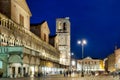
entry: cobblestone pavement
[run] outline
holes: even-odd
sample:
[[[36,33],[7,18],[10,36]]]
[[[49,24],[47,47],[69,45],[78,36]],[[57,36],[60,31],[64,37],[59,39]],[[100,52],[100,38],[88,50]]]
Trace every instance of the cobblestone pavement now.
[[[53,76],[49,76],[38,78],[28,78],[30,77],[26,78],[1,78],[0,80],[120,80],[118,76],[113,78],[112,76],[89,76],[81,77],[77,76],[73,77],[74,76],[70,77],[64,77],[60,75],[59,76],[57,75],[58,76],[55,75]]]

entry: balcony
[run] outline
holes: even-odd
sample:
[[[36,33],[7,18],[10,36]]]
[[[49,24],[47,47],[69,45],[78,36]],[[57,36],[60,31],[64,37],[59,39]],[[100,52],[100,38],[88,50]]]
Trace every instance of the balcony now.
[[[8,18],[4,15],[0,13],[0,36],[2,32],[2,28],[3,29],[7,30],[6,29],[12,33],[13,34],[17,36],[16,32],[17,33],[19,33],[19,35],[23,35],[23,34],[29,38],[30,41],[31,39],[31,42],[29,42],[26,40],[27,41],[25,45],[24,43],[25,41],[24,39],[20,41],[19,42],[20,45],[18,46],[23,46],[25,47],[25,51],[27,51],[24,53],[29,53],[30,51],[28,50],[32,50],[33,52],[31,53],[35,52],[39,53],[39,56],[45,59],[47,59],[51,61],[58,62],[59,62],[59,58],[60,52],[58,50],[47,43],[43,41],[38,37],[34,34],[28,30],[24,28],[25,27],[20,25]],[[42,50],[46,50],[45,51],[45,54],[44,55],[40,53],[44,53],[43,52]],[[12,41],[17,44],[19,44],[15,41]],[[42,49],[41,51],[41,47]],[[12,45],[12,42],[11,43]],[[36,46],[33,46],[34,45]]]

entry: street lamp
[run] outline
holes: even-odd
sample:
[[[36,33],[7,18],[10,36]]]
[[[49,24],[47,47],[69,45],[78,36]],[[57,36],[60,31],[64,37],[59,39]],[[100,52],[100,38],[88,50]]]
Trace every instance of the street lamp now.
[[[73,54],[75,53],[71,53],[71,56],[75,55]]]
[[[79,39],[78,44],[81,44],[82,48],[82,60],[84,57],[84,45],[87,44],[86,40],[82,39],[81,42]],[[81,73],[81,77],[84,77],[83,64],[83,60],[82,63],[82,68]]]
[[[71,54],[70,63],[70,69],[72,72],[72,56],[74,55],[73,51]]]

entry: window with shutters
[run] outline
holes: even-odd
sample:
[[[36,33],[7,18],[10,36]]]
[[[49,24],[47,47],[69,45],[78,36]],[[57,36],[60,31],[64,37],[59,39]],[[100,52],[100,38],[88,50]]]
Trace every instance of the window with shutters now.
[[[20,14],[19,18],[20,20],[20,25],[24,26],[24,17]]]

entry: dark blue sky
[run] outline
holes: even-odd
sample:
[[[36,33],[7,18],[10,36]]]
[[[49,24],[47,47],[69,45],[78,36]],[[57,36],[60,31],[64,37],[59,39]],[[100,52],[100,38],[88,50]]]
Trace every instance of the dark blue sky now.
[[[85,47],[84,57],[89,56],[90,56],[94,58],[104,58],[108,56],[110,54],[114,52],[114,47],[116,44],[119,48],[120,44],[120,0],[27,0],[27,2],[32,13],[31,22],[32,23],[38,23],[44,21],[42,20],[46,20],[50,29],[52,35],[55,34],[56,24],[56,18],[70,17],[71,27],[71,52],[73,52],[74,53],[76,58],[81,58],[81,46],[77,44],[77,40],[84,38],[87,40],[87,44]]]

